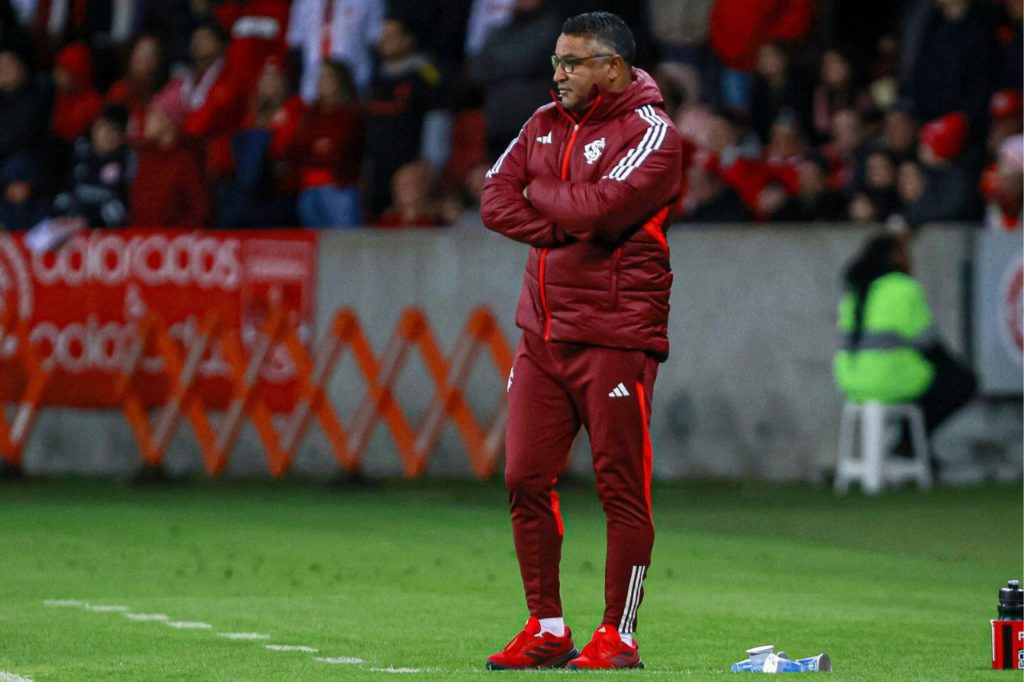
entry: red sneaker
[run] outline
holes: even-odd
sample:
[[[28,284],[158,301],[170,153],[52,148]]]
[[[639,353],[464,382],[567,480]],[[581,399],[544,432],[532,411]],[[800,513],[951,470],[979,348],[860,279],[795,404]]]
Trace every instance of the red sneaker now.
[[[567,669],[576,670],[634,668],[645,668],[638,655],[638,649],[636,645],[631,646],[622,641],[618,632],[615,627],[606,624],[601,626],[596,630],[592,639],[584,648],[580,656],[568,662]]]
[[[487,659],[486,668],[490,670],[522,669],[533,668],[561,667],[577,656],[578,652],[573,643],[568,626],[562,638],[542,631],[538,618],[530,617],[523,630],[508,643],[501,652],[495,653]]]

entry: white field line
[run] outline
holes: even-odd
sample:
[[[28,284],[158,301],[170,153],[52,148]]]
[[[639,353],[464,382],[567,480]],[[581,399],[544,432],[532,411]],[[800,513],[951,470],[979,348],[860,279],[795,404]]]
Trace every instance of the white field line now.
[[[181,621],[169,621],[165,623],[170,627],[177,629],[210,629],[213,627],[211,624],[199,622]]]
[[[171,620],[168,615],[156,613],[139,613],[125,612],[121,615],[130,620],[138,622],[167,621]]]
[[[270,639],[271,635],[267,634],[248,632],[219,632],[217,636],[233,640],[263,640]]]
[[[293,652],[318,653],[319,649],[303,645],[289,645],[267,644],[266,643],[265,648],[272,651]]]
[[[4,671],[0,671],[0,682],[34,682],[31,678],[26,677]]]
[[[135,613],[130,611],[130,607],[121,605],[94,605],[78,600],[64,600],[45,600],[44,605],[51,607],[75,608],[80,607],[92,612],[103,613],[119,613],[126,618],[135,622],[161,622],[170,627],[177,629],[212,629],[212,624],[188,621],[171,621],[167,614],[151,613]],[[319,653],[319,649],[303,645],[290,645],[266,644],[265,648],[272,651],[289,652]],[[268,634],[248,632],[215,633],[221,637],[234,640],[262,640],[272,638]],[[358,665],[364,663],[363,659],[354,657],[318,657],[313,660],[330,664]],[[0,671],[0,682],[32,682],[32,680],[9,673]],[[407,668],[376,668],[370,670],[376,672],[403,673],[414,673],[423,672],[419,669]]]

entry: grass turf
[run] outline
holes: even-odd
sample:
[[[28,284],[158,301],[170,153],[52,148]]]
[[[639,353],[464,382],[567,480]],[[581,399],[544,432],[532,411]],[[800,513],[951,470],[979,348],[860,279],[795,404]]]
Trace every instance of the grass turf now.
[[[200,481],[184,487],[132,488],[100,481],[37,481],[0,484],[0,670],[41,680],[262,680],[381,679],[391,676],[379,669],[414,669],[421,681],[518,674],[483,672],[483,662],[522,626],[525,610],[502,489],[496,483],[422,482],[339,489],[293,482]],[[991,678],[988,620],[995,615],[998,588],[1022,573],[1022,495],[1020,485],[894,492],[872,499],[856,495],[837,499],[827,491],[800,486],[686,484],[657,486],[654,496],[658,537],[638,634],[647,671],[616,673],[670,679],[720,679],[749,646],[772,643],[798,657],[827,651],[834,659],[836,679],[879,680]],[[562,492],[566,529],[562,583],[566,617],[582,647],[602,615],[604,517],[589,485]],[[55,599],[71,599],[212,624],[209,630],[172,629],[162,622],[134,622],[117,613],[43,604]],[[231,641],[217,632],[255,632],[271,635],[267,641]],[[313,646],[319,653],[267,651],[266,643]],[[362,658],[363,663],[327,664],[314,656]],[[530,680],[580,673],[557,672],[527,672]]]

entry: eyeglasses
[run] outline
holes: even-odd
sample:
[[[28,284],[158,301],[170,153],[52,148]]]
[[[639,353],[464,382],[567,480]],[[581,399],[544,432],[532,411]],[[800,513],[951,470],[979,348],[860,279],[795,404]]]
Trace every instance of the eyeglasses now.
[[[573,73],[576,67],[586,61],[592,59],[599,59],[615,57],[619,55],[607,53],[605,54],[599,54],[582,57],[571,56],[559,57],[556,55],[551,55],[551,62],[553,70],[556,72],[560,64],[565,73],[569,74]]]

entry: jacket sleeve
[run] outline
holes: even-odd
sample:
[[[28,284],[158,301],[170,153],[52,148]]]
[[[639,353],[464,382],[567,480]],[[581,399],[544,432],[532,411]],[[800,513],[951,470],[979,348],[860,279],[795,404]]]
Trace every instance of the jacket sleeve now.
[[[659,117],[658,123],[636,133],[627,145],[627,149],[601,179],[595,182],[575,182],[546,177],[533,179],[528,186],[528,201],[541,215],[562,228],[571,236],[579,239],[614,242],[637,223],[650,216],[679,194],[681,178],[681,142],[671,126]]]
[[[523,197],[523,190],[529,181],[527,170],[526,136],[524,127],[487,174],[481,197],[481,218],[486,227],[514,240],[541,248],[558,247],[569,240],[564,230],[542,214]]]
[[[240,125],[243,113],[242,106],[242,99],[234,84],[230,83],[227,76],[222,74],[212,87],[205,103],[198,109],[187,115],[182,124],[182,130],[186,135],[196,137],[229,131],[233,132]]]

